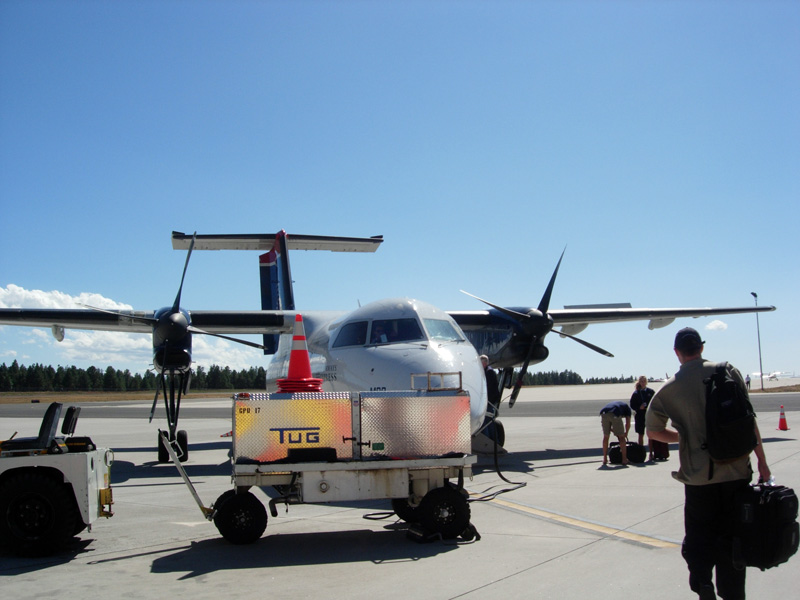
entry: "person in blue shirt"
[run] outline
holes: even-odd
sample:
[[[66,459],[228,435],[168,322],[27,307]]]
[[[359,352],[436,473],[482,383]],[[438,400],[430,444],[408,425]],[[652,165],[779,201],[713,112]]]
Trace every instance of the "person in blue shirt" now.
[[[630,428],[632,412],[630,406],[626,402],[620,401],[608,403],[600,412],[603,435],[603,465],[607,465],[608,461],[608,450],[609,438],[612,431],[619,441],[622,457],[622,465],[628,465],[627,452],[627,436]],[[623,418],[626,420],[623,425]]]

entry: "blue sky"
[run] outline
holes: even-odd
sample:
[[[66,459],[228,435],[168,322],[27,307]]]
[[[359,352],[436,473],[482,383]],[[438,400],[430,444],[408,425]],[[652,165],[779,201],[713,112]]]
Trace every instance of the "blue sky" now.
[[[503,305],[537,306],[562,249],[567,248],[551,306],[626,301],[639,308],[752,305],[751,290],[779,311],[760,316],[764,371],[800,371],[797,353],[800,159],[800,3],[787,1],[734,2],[453,2],[6,1],[0,7],[0,306],[52,306],[94,293],[90,303],[152,310],[173,303],[185,256],[171,249],[171,230],[204,233],[290,233],[386,237],[376,255],[295,252],[291,260],[298,304],[301,309],[346,309],[386,296],[412,296],[450,310],[482,308],[460,288]],[[731,360],[746,373],[759,370],[754,315],[678,321],[664,330],[648,331],[645,323],[590,326],[580,336],[616,354],[609,360],[565,339],[548,338],[551,355],[540,369],[577,371],[583,377],[672,373],[677,365],[670,346],[676,329],[689,324],[703,331],[708,358]],[[113,366],[141,371],[150,361],[148,336],[71,332],[60,345],[42,330],[0,327],[0,362]],[[182,297],[187,309],[253,309],[259,306],[256,252],[194,253]],[[224,342],[197,340],[194,357],[202,364],[265,365],[267,358]]]

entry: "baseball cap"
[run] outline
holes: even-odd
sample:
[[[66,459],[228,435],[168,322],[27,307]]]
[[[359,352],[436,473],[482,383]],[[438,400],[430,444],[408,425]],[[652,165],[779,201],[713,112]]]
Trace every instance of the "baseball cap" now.
[[[674,345],[675,350],[686,351],[699,350],[705,343],[701,338],[698,332],[689,326],[680,330],[676,335]]]

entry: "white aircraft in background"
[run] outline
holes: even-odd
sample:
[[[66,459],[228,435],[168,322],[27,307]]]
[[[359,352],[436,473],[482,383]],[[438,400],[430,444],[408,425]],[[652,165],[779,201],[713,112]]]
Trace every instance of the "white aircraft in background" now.
[[[509,402],[513,406],[527,368],[546,359],[549,353],[543,339],[558,325],[556,332],[608,357],[610,352],[574,336],[592,323],[647,320],[651,329],[667,326],[677,318],[770,311],[776,307],[690,308],[632,308],[628,305],[548,308],[561,258],[537,307],[502,307],[483,300],[489,309],[447,312],[419,300],[404,298],[382,299],[349,312],[299,311],[295,306],[288,250],[325,250],[345,252],[374,252],[383,241],[382,236],[368,238],[292,235],[282,231],[276,234],[232,235],[189,235],[173,231],[173,249],[188,249],[183,277],[193,250],[260,250],[262,310],[240,311],[187,311],[180,306],[182,283],[172,305],[153,311],[85,309],[0,309],[0,325],[50,327],[56,340],[63,341],[66,328],[151,333],[153,337],[153,364],[159,375],[165,402],[170,441],[177,441],[185,459],[189,456],[186,432],[177,430],[181,397],[190,389],[192,334],[213,335],[259,348],[274,355],[267,369],[267,391],[275,391],[275,380],[287,377],[294,321],[298,311],[303,316],[313,376],[324,380],[324,391],[404,390],[412,388],[415,378],[432,374],[452,374],[439,377],[440,385],[450,387],[446,380],[459,373],[461,387],[470,393],[472,433],[476,435],[484,424],[487,409],[486,379],[478,355],[486,353],[492,366],[501,370],[501,387],[514,387]],[[263,345],[228,337],[239,334],[264,334]],[[168,456],[159,439],[159,460],[166,461]],[[515,382],[513,371],[520,366]]]
[[[787,372],[778,371],[774,371],[770,373],[764,373],[763,376],[764,379],[770,381],[778,381],[780,376],[785,375],[783,376],[790,374]],[[759,372],[751,374],[753,378],[759,378],[763,375]]]

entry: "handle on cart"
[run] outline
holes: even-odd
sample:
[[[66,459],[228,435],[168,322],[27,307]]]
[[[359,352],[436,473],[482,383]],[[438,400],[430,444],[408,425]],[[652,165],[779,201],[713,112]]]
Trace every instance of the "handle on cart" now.
[[[182,465],[176,452],[164,431],[159,429],[159,436],[170,457],[190,491],[203,515],[209,521],[213,519],[214,510],[203,505],[201,500]]]

